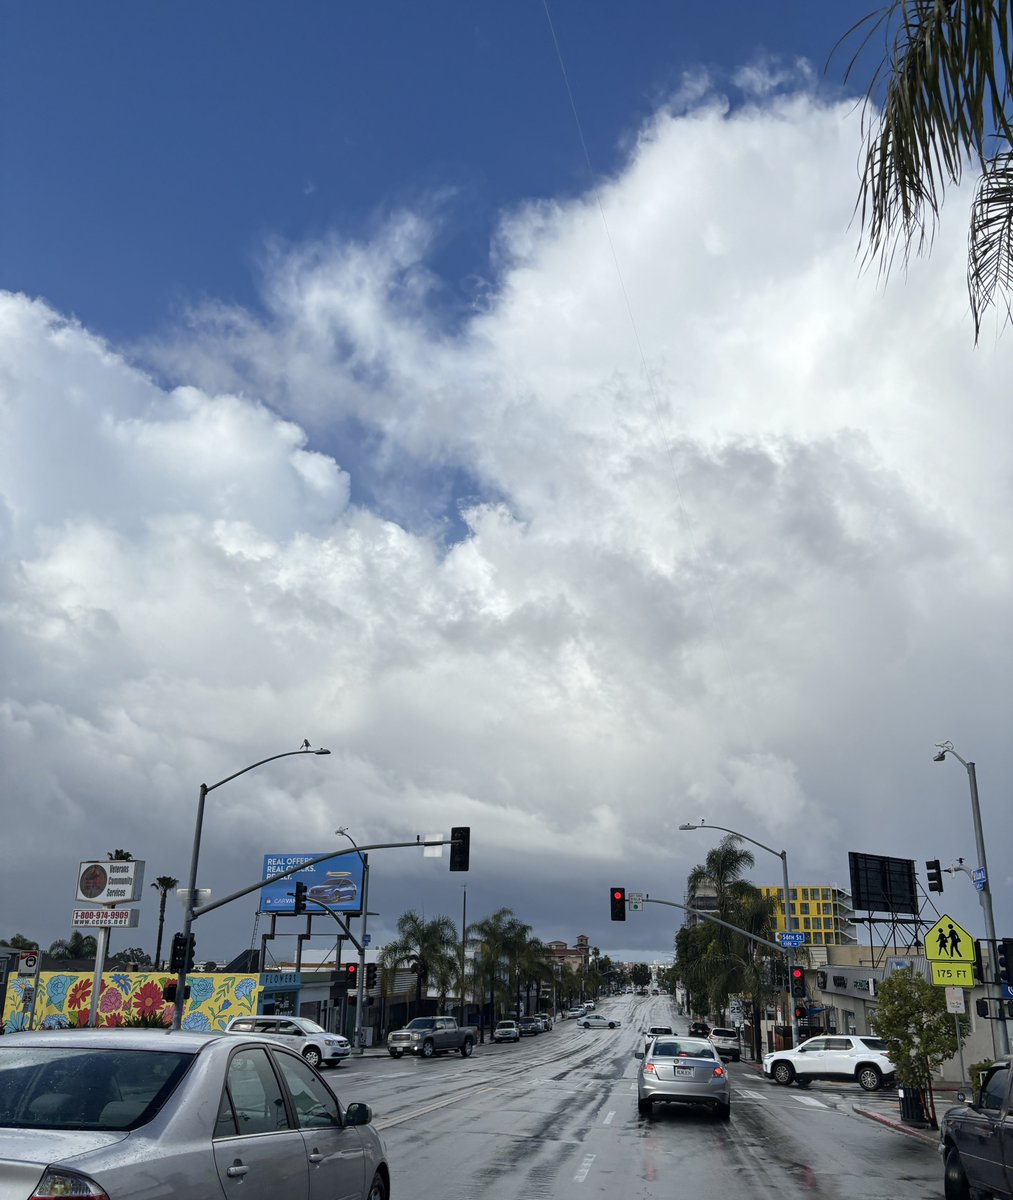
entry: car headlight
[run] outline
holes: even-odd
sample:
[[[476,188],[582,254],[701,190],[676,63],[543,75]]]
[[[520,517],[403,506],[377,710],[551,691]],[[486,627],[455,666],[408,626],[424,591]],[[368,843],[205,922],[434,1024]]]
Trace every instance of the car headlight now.
[[[420,1040],[421,1036],[418,1032],[411,1034],[411,1040],[416,1041]]]

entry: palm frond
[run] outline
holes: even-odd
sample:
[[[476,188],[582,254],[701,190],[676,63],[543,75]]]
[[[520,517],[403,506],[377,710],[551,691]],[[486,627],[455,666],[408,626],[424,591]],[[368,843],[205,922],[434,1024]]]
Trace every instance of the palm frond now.
[[[1007,322],[1013,321],[1013,206],[1013,151],[992,158],[979,181],[972,209],[969,238],[968,287],[975,328],[975,340],[979,337],[984,313],[1001,298]]]

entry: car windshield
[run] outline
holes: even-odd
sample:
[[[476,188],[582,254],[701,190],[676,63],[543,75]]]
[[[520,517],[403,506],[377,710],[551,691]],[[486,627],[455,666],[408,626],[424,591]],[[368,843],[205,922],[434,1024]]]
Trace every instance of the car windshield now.
[[[5,1047],[0,1043],[0,1128],[129,1130],[150,1120],[159,1110],[193,1061],[196,1055],[177,1051],[15,1046]]]
[[[434,1018],[414,1018],[405,1028],[408,1030],[428,1030],[434,1028],[435,1022]]]
[[[312,1020],[301,1018],[297,1023],[300,1029],[308,1033],[319,1034],[323,1034],[327,1032],[324,1028]]]

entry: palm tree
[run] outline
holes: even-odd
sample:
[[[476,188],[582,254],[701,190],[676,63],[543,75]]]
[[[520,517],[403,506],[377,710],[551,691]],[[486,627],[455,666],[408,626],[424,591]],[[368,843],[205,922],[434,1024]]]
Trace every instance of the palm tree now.
[[[899,247],[905,261],[913,246],[919,254],[929,248],[948,184],[958,185],[969,158],[980,174],[970,220],[968,286],[977,342],[984,313],[1001,293],[1008,321],[1013,315],[1013,89],[1013,59],[1008,48],[1013,31],[1013,11],[1005,0],[893,0],[869,15],[844,36],[861,34],[861,44],[848,69],[850,75],[862,49],[874,35],[886,34],[887,52],[872,77],[867,94],[867,114],[885,78],[885,94],[879,118],[865,122],[865,161],[858,204],[869,257],[878,259],[886,274]]]
[[[386,973],[401,969],[412,969],[416,976],[416,1009],[420,1008],[423,992],[431,978],[442,972],[448,962],[452,971],[456,969],[458,940],[456,924],[448,916],[439,916],[427,921],[412,909],[398,919],[397,925],[399,937],[381,950],[377,960],[380,970]]]
[[[117,849],[107,852],[107,859],[115,861],[133,861],[133,854],[123,849]]]
[[[691,892],[706,888],[714,891],[716,902],[715,916],[728,924],[737,924],[733,919],[736,908],[755,894],[756,887],[742,878],[744,870],[754,865],[753,853],[742,847],[740,837],[729,833],[707,855],[704,863],[695,867],[689,874],[688,883]],[[699,958],[695,971],[690,972],[699,991],[706,990],[711,1007],[723,1011],[733,981],[735,968],[730,950],[733,934],[722,926],[707,924],[706,931],[693,941]],[[703,954],[699,953],[701,939],[704,943]]]
[[[514,924],[516,920],[511,909],[503,907],[490,916],[469,926],[467,932],[468,939],[474,948],[474,966],[475,976],[481,987],[488,987],[491,1024],[495,1025],[497,1018],[497,1000],[501,992],[504,977],[508,970],[509,951],[514,935]]]
[[[168,894],[177,887],[179,882],[177,878],[169,876],[160,876],[150,885],[158,891],[160,896],[159,905],[158,930],[154,960],[155,970],[160,969],[161,961],[160,957],[162,944],[164,926],[165,912]]]
[[[60,939],[51,944],[47,952],[50,958],[62,960],[74,960],[94,958],[97,950],[96,937],[89,935],[83,935],[79,930],[75,930],[68,939]]]
[[[7,939],[5,944],[14,949],[28,951],[40,949],[38,943],[27,938],[19,933],[15,933],[11,938]]]

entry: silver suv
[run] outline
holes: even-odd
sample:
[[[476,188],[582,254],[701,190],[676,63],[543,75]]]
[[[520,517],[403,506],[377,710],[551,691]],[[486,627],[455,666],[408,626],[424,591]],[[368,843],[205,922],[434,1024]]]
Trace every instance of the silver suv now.
[[[878,1037],[850,1035],[846,1036],[829,1035],[809,1039],[794,1049],[767,1053],[763,1059],[763,1073],[777,1083],[787,1086],[794,1082],[805,1088],[814,1080],[850,1080],[858,1082],[863,1089],[869,1091],[892,1086],[895,1075],[895,1066],[887,1055],[885,1043]]]
[[[351,1054],[351,1046],[348,1039],[340,1035],[329,1033],[315,1022],[306,1018],[290,1016],[271,1016],[258,1015],[231,1018],[225,1032],[264,1035],[281,1042],[300,1053],[311,1066],[318,1068],[325,1066],[339,1066],[342,1060]]]

